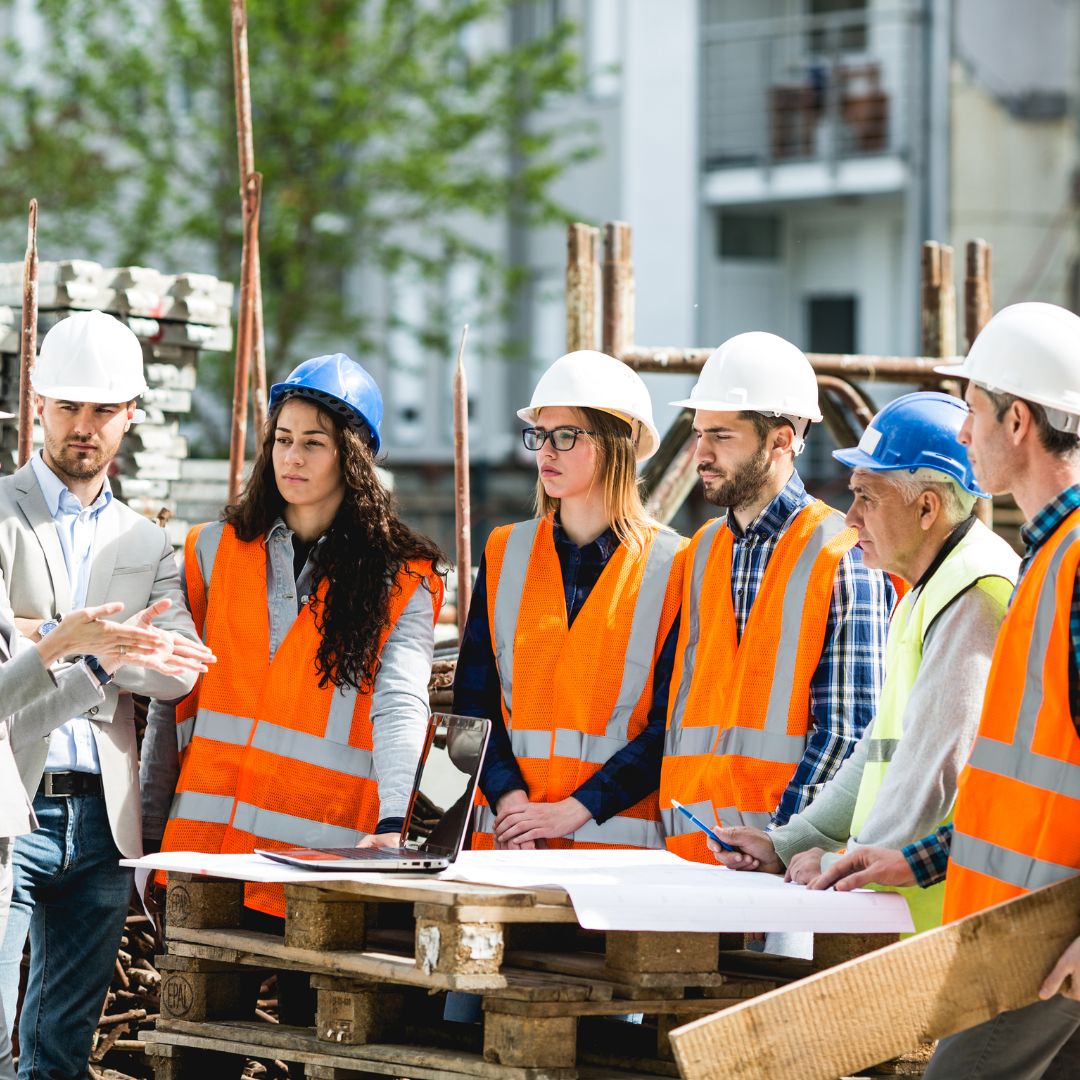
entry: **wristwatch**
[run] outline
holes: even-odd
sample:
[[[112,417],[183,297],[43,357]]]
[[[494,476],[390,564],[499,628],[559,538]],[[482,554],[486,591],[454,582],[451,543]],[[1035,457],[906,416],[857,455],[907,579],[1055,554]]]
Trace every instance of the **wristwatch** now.
[[[43,638],[48,634],[57,629],[63,616],[58,615],[44,621],[38,626],[37,630],[39,638]]]
[[[84,663],[89,670],[96,678],[103,687],[113,680],[113,676],[106,671],[95,656],[87,654],[79,657]]]

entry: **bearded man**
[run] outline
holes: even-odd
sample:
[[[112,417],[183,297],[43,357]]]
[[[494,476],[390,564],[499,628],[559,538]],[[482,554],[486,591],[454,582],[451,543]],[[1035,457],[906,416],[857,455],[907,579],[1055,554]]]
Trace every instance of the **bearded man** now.
[[[864,566],[854,529],[845,527],[843,515],[808,494],[794,465],[810,423],[820,421],[816,376],[806,356],[792,344],[772,334],[751,331],[729,339],[707,359],[689,399],[671,403],[695,409],[696,460],[706,499],[728,513],[707,523],[695,534],[686,557],[680,632],[673,675],[659,800],[669,849],[689,860],[713,862],[703,834],[670,806],[674,798],[708,823],[772,829],[807,807],[847,757],[874,716],[883,679],[887,623],[895,593],[887,575]]]

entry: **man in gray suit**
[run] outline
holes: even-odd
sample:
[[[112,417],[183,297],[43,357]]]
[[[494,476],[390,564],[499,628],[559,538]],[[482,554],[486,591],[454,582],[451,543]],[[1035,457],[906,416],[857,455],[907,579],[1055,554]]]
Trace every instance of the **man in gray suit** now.
[[[11,854],[15,837],[30,833],[37,825],[31,802],[21,782],[14,754],[22,748],[46,737],[69,717],[100,705],[105,698],[102,682],[82,660],[55,673],[50,668],[67,655],[94,655],[105,674],[110,676],[121,666],[146,662],[165,674],[182,675],[187,661],[160,662],[158,636],[141,625],[153,612],[141,612],[124,624],[107,621],[108,616],[119,614],[122,604],[114,603],[71,613],[56,631],[33,645],[24,638],[0,615],[0,703],[11,714],[0,716],[0,939],[6,926],[11,890]],[[0,1001],[0,1080],[15,1080],[8,1027]]]
[[[13,885],[10,912],[0,954],[0,993],[8,1017],[15,1013],[20,957],[29,932],[31,967],[20,1027],[20,1076],[75,1080],[85,1076],[92,1036],[111,974],[128,904],[132,876],[117,860],[141,855],[138,766],[131,693],[173,699],[189,692],[207,657],[182,600],[173,552],[163,531],[113,498],[106,475],[126,431],[137,418],[136,400],[145,390],[141,346],[127,327],[101,312],[87,312],[62,320],[45,336],[32,380],[46,448],[12,476],[0,478],[0,575],[10,601],[0,611],[25,636],[36,643],[56,631],[60,617],[77,608],[118,601],[126,612],[140,612],[139,626],[153,633],[159,670],[124,664],[112,676],[92,654],[83,661],[103,686],[103,700],[67,715],[53,733],[17,747],[15,758],[40,828],[17,839],[12,857]]]

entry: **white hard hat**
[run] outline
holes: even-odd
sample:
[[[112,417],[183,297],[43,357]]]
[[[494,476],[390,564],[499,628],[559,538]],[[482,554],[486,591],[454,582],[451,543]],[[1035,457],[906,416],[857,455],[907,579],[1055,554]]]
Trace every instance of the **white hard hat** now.
[[[31,373],[31,386],[41,396],[69,401],[114,404],[130,401],[146,392],[147,386],[144,378],[142,347],[134,333],[117,319],[100,311],[93,310],[74,314],[53,326],[43,339],[38,360]]]
[[[517,411],[518,417],[527,423],[535,423],[539,409],[547,407],[585,407],[622,415],[630,424],[636,439],[636,460],[641,461],[652,456],[660,445],[660,436],[653,420],[651,399],[647,387],[639,375],[625,364],[608,355],[593,350],[579,350],[560,357],[542,375],[536,386],[529,407]]]
[[[966,378],[989,390],[1007,393],[1043,406],[1050,424],[1058,430],[1075,433],[1080,429],[1080,316],[1060,306],[1041,302],[1023,302],[1006,307],[993,316],[978,335],[962,363],[935,367],[937,372],[954,377]]]
[[[721,412],[749,411],[819,422],[823,419],[818,402],[818,391],[815,373],[805,354],[787,340],[768,332],[754,331],[732,336],[710,355],[703,366],[689,398],[671,402],[672,405]]]

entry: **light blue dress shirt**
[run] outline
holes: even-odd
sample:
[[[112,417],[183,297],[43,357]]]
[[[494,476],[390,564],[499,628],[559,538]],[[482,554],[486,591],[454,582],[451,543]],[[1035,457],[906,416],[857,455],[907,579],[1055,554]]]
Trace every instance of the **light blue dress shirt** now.
[[[72,611],[86,606],[86,597],[92,562],[98,517],[113,498],[108,480],[104,480],[102,491],[91,505],[84,508],[80,501],[45,463],[40,451],[31,456],[31,465],[56,529],[67,567]],[[87,717],[75,717],[52,732],[45,767],[46,772],[74,771],[100,773],[100,764],[93,731]]]

